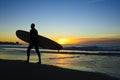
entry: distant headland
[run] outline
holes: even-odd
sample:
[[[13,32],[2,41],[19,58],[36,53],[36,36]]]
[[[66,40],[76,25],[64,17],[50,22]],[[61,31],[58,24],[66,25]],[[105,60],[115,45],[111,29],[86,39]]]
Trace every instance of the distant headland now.
[[[20,45],[20,43],[18,42],[6,42],[0,41],[0,46],[1,44],[8,45],[10,44],[15,45]]]

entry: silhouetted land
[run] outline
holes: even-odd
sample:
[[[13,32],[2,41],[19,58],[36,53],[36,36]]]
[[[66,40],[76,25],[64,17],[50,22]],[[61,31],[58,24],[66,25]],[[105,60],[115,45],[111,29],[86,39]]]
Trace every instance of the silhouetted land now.
[[[5,45],[11,44],[15,45],[13,44],[19,44],[19,42],[1,42],[0,40],[0,44],[5,44],[3,45],[7,44]]]
[[[24,80],[37,80],[35,79],[42,80],[120,80],[120,79],[117,79],[113,77],[109,76],[108,75],[94,72],[79,71],[75,70],[62,68],[49,65],[42,64],[42,65],[35,63],[25,63],[24,61],[16,60],[4,60],[0,59],[0,78],[3,80],[7,79],[10,80],[14,80],[12,79],[19,80],[17,79]]]

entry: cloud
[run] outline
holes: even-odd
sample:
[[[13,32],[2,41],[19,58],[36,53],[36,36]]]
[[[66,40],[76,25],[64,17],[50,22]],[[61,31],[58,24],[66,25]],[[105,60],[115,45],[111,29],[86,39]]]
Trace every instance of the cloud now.
[[[98,35],[97,39],[98,38],[110,38],[115,39],[116,38],[120,38],[120,34],[101,34],[103,35]],[[95,38],[97,36],[96,34]]]
[[[120,44],[120,39],[98,39],[100,40],[96,40],[86,41],[86,43],[101,44]]]
[[[82,44],[120,44],[120,38],[85,38],[83,39],[82,37],[80,40],[79,38],[79,43]],[[82,43],[81,41],[82,39]]]

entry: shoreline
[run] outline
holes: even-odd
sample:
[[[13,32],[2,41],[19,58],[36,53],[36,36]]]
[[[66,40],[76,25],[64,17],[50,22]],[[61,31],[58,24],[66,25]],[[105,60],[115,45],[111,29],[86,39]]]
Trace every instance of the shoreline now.
[[[86,52],[76,52],[72,51],[74,52],[70,52],[60,51],[61,52],[53,51],[39,51],[42,53],[47,53],[60,54],[79,54],[92,55],[109,55],[113,56],[120,55],[120,52],[117,53],[113,52],[109,53],[111,52],[100,52],[96,53],[90,52],[92,53]]]
[[[50,80],[120,80],[120,79],[110,76],[106,74],[94,72],[82,71],[75,70],[63,68],[58,67],[50,65],[42,64],[41,65],[36,63],[25,63],[25,61],[19,60],[10,60],[0,59],[0,71],[1,79],[28,79],[33,80],[37,79]]]

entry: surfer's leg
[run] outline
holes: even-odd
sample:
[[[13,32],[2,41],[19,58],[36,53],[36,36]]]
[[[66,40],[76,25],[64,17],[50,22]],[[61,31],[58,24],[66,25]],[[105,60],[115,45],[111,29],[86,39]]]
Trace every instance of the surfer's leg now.
[[[39,63],[41,64],[41,55],[39,51],[39,47],[36,45],[35,44],[35,49],[39,59]]]
[[[30,52],[33,47],[34,46],[30,44],[27,49],[27,62],[29,62]]]

